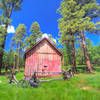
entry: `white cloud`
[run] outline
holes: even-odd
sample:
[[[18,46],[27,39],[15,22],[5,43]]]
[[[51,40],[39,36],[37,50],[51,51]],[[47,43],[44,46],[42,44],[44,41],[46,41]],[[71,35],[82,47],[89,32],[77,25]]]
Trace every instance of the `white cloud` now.
[[[7,33],[15,33],[15,29],[13,25],[9,25],[7,31]],[[6,25],[1,25],[4,26]]]
[[[10,25],[9,24],[7,31],[9,33],[15,33],[15,29],[14,26]]]
[[[42,38],[48,38],[50,36],[46,33],[45,32],[42,36]]]
[[[42,39],[45,38],[49,38],[49,37],[51,34],[44,33],[44,35],[43,33],[41,38],[37,38],[36,42],[37,42]],[[51,41],[57,42],[55,38],[50,38],[52,39],[49,41],[53,42]]]
[[[49,38],[49,35],[51,34],[44,33],[42,36],[42,38]],[[55,38],[53,38],[51,39],[55,42],[57,42]]]
[[[56,39],[53,39],[55,43],[56,41],[57,43]]]

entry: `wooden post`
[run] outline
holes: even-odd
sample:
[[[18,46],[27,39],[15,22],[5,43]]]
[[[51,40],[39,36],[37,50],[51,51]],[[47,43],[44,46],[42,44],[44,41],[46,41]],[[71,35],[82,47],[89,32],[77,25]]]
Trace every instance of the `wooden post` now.
[[[63,55],[62,61],[63,67],[64,65],[64,57]]]

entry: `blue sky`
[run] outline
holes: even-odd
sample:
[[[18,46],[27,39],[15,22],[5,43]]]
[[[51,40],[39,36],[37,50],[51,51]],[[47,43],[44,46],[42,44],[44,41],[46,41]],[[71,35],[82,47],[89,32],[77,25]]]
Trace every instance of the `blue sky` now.
[[[59,33],[57,20],[59,17],[59,16],[56,11],[57,9],[58,7],[59,9],[60,4],[60,0],[24,0],[24,2],[22,4],[22,10],[18,12],[13,12],[12,15],[12,21],[11,25],[14,26],[15,30],[16,28],[19,24],[25,24],[25,25],[27,29],[27,33],[29,33],[30,28],[31,24],[35,21],[39,21],[38,22],[40,25],[41,31],[44,33],[52,34],[55,39],[59,38],[58,37],[58,31]],[[7,36],[6,44],[5,49],[6,50],[8,51],[10,48],[11,38],[13,35],[13,33],[9,33]],[[94,35],[89,35],[91,34],[85,36],[89,37],[93,42],[95,46],[96,45],[97,45],[99,41],[100,41],[98,36]],[[94,20],[96,21],[100,21],[99,19]]]

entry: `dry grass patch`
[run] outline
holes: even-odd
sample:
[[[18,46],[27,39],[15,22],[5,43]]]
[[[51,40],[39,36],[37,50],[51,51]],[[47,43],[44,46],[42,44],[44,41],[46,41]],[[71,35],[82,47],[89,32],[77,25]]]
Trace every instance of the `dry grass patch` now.
[[[84,86],[82,87],[81,88],[81,89],[86,90],[92,89],[90,88],[92,87]]]

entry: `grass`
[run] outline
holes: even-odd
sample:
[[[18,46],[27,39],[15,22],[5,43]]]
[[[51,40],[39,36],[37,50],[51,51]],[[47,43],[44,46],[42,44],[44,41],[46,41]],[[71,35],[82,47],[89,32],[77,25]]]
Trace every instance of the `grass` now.
[[[63,81],[65,80],[59,80],[48,82],[43,82],[41,87],[37,88],[31,88],[33,87],[25,88],[19,88],[15,85],[17,84],[8,84],[8,80],[10,80],[2,74],[0,77],[0,100],[100,100],[100,69],[97,65],[95,68],[96,70],[96,74],[92,74],[84,73],[83,74],[80,72],[84,72],[85,69],[82,67],[86,67],[86,65],[81,66],[79,65],[77,66],[78,72],[80,74],[75,75],[75,77],[69,80]],[[23,70],[22,72],[16,74],[16,78],[19,80],[23,78],[24,74]],[[51,79],[50,77],[49,79]]]
[[[8,84],[8,78],[7,78],[4,76],[0,76],[0,100],[100,100],[100,73],[95,73],[97,74],[81,74],[75,75],[75,77],[69,80],[63,81],[65,80],[59,80],[48,82],[43,82],[41,87],[37,88],[30,88],[32,87],[26,88],[19,88],[14,84]],[[16,76],[18,80],[21,79],[24,74],[22,71],[21,73],[17,73]]]
[[[76,66],[77,68],[77,72],[80,73],[87,73],[87,68],[86,64],[82,65],[78,65]],[[92,65],[93,69],[94,71],[95,69],[95,71],[100,73],[100,66],[96,65]],[[67,66],[62,66],[62,69],[66,69],[65,70],[72,67],[71,65]]]

